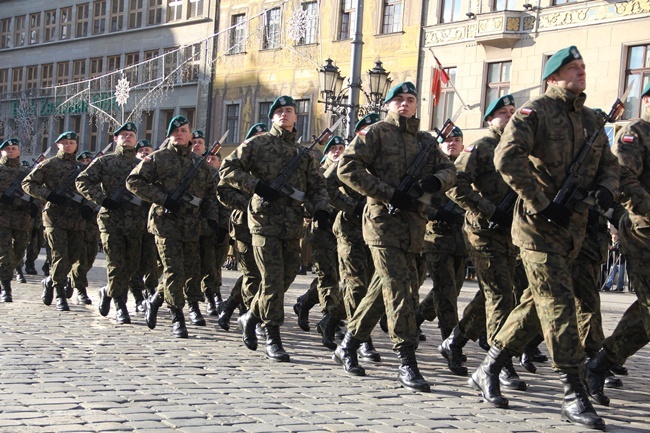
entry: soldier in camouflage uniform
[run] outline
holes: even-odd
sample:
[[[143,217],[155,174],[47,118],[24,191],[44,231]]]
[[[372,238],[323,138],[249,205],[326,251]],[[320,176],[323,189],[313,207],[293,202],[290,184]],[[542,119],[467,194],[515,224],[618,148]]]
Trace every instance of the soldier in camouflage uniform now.
[[[570,208],[553,200],[565,179],[575,158],[589,136],[598,133],[591,149],[592,154],[582,166],[583,171],[577,182],[580,187],[592,192],[596,204],[603,209],[609,208],[618,192],[619,167],[602,128],[602,116],[584,106],[586,84],[585,63],[576,47],[572,46],[556,52],[547,62],[543,76],[548,86],[546,92],[523,105],[510,120],[495,151],[495,166],[506,182],[519,196],[515,206],[512,231],[514,244],[519,247],[529,283],[518,306],[512,311],[495,337],[488,355],[469,381],[471,386],[481,391],[485,399],[497,407],[508,407],[508,401],[500,394],[499,373],[511,356],[521,354],[537,332],[534,322],[540,320],[546,344],[550,352],[554,369],[559,372],[564,389],[564,397],[561,410],[562,419],[590,428],[605,429],[605,423],[596,413],[589,401],[580,380],[579,372],[584,359],[584,348],[579,343],[578,326],[571,273],[573,264],[583,242],[589,205],[580,201]]]
[[[144,159],[129,174],[126,181],[127,189],[141,199],[152,203],[148,219],[148,231],[154,234],[158,252],[164,268],[163,275],[164,300],[170,308],[173,336],[180,338],[187,338],[188,334],[182,309],[187,298],[191,322],[198,326],[205,326],[205,320],[200,312],[199,303],[203,298],[200,288],[200,280],[198,256],[199,225],[201,216],[207,218],[209,226],[214,230],[219,228],[215,180],[208,164],[202,162],[198,167],[198,173],[189,185],[185,193],[193,196],[192,202],[182,199],[178,200],[171,198],[184,176],[200,159],[191,152],[191,131],[189,121],[183,116],[176,116],[171,120],[167,130],[167,145]],[[157,294],[145,301],[145,318],[149,327],[155,328],[157,311],[162,302],[162,296]]]
[[[335,351],[334,358],[351,375],[364,375],[365,371],[358,365],[356,352],[362,342],[367,340],[382,315],[386,312],[390,338],[401,362],[397,379],[408,389],[427,392],[431,389],[419,372],[415,352],[418,342],[414,300],[418,282],[414,258],[422,251],[426,221],[425,204],[417,200],[425,193],[431,194],[446,190],[454,184],[456,177],[455,167],[442,152],[434,138],[430,134],[418,131],[420,121],[415,116],[417,109],[417,93],[413,83],[405,82],[392,88],[385,99],[389,110],[385,120],[371,125],[364,135],[357,135],[343,154],[337,172],[340,180],[367,198],[363,216],[363,236],[370,249],[375,269],[373,280],[348,325],[348,330],[342,343]],[[397,189],[403,177],[420,152],[427,152],[422,168],[416,176],[413,194]]]
[[[643,114],[641,118],[634,120],[623,127],[617,134],[613,149],[621,166],[621,202],[627,210],[618,223],[621,248],[626,255],[628,271],[632,286],[638,298],[626,311],[612,334],[603,341],[602,348],[587,364],[587,383],[589,394],[593,396],[603,395],[603,382],[609,369],[616,364],[622,364],[650,341],[650,270],[648,263],[650,252],[650,175],[650,112],[650,81],[643,89],[641,94]]]
[[[26,175],[29,169],[20,164],[20,141],[16,138],[9,138],[0,144],[1,156],[0,161],[0,189],[2,193],[0,197],[0,286],[2,293],[0,297],[0,302],[12,302],[12,293],[11,282],[14,270],[22,257],[28,242],[28,238],[33,219],[30,213],[30,206],[36,206],[29,200],[23,200],[15,193],[24,194],[19,184],[17,191],[12,195],[6,195],[7,190],[21,177]]]
[[[82,172],[76,182],[77,188],[85,198],[99,208],[98,222],[107,263],[107,286],[99,288],[99,311],[102,316],[107,316],[110,310],[110,303],[112,299],[116,312],[115,321],[119,324],[130,324],[131,320],[126,305],[129,283],[140,261],[142,234],[146,228],[139,205],[130,201],[131,195],[126,189],[126,178],[139,161],[135,156],[135,148],[137,141],[137,127],[131,122],[127,122],[114,131],[115,148],[114,153],[100,157]]]
[[[224,160],[219,174],[224,182],[253,196],[248,205],[248,220],[255,257],[261,276],[261,283],[248,312],[239,318],[243,331],[243,339],[246,346],[253,351],[257,349],[257,338],[255,334],[255,324],[262,322],[266,337],[266,354],[270,359],[281,362],[287,362],[291,359],[282,346],[280,331],[284,318],[284,294],[295,278],[299,265],[299,243],[303,230],[303,204],[269,186],[282,170],[296,155],[300,147],[296,143],[296,131],[294,127],[297,120],[294,100],[289,96],[281,96],[274,101],[268,115],[273,124],[269,133],[251,138],[245,141]],[[329,225],[328,199],[324,180],[318,171],[318,164],[311,154],[307,154],[296,171],[287,179],[291,186],[305,193],[305,198],[314,210],[314,219],[321,225]]]
[[[58,151],[56,156],[43,162],[29,174],[22,182],[23,190],[35,198],[47,201],[43,211],[44,235],[51,249],[51,259],[50,276],[42,281],[43,289],[42,299],[44,304],[49,306],[56,291],[57,311],[69,311],[65,290],[68,274],[83,248],[85,221],[81,214],[80,209],[88,211],[88,207],[81,207],[68,196],[77,193],[73,182],[66,192],[67,196],[56,192],[57,188],[68,181],[78,170],[78,164],[75,158],[77,150],[77,134],[72,131],[61,133],[56,141]]]

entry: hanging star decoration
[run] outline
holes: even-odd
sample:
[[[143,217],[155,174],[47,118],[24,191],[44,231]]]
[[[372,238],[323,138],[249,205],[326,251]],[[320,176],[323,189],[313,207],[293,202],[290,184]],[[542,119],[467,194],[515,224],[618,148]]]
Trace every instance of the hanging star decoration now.
[[[130,89],[130,82],[125,77],[121,77],[118,81],[116,85],[115,92],[115,96],[117,104],[121,107],[125,105],[129,97]]]

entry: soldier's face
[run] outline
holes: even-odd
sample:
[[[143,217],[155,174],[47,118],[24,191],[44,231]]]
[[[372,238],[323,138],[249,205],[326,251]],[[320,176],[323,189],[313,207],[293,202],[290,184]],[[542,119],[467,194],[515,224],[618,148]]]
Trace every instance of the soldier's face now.
[[[192,140],[192,152],[198,155],[202,155],[205,151],[206,147],[204,139],[200,138],[195,138],[193,139]]]
[[[147,156],[151,154],[153,151],[154,150],[150,147],[144,147],[137,150],[136,157],[139,159],[143,159]]]
[[[59,150],[63,150],[65,154],[74,154],[77,148],[77,144],[76,140],[67,139],[63,139],[56,143]]]
[[[272,118],[273,123],[279,127],[288,131],[292,131],[294,126],[297,121],[297,115],[294,107],[290,106],[278,107],[273,113]]]
[[[415,116],[417,109],[417,99],[413,94],[403,93],[399,94],[389,101],[388,106],[389,110],[396,112],[401,116],[409,118]]]
[[[333,160],[331,161],[337,162],[340,158],[345,149],[344,145],[338,144],[340,145],[334,145],[329,148],[327,155],[328,159]]]
[[[464,148],[463,143],[463,137],[450,137],[441,144],[441,149],[447,156],[455,158],[459,155]]]
[[[133,132],[124,130],[119,133],[116,138],[117,144],[122,146],[123,148],[132,149],[134,148],[137,142],[136,134]]]
[[[170,135],[174,140],[175,144],[185,147],[189,145],[192,137],[190,130],[190,127],[187,123],[173,130]]]
[[[214,169],[219,169],[221,165],[221,158],[215,155],[211,155],[207,157],[207,161],[211,167],[216,168]]]
[[[20,148],[19,146],[13,145],[7,145],[2,149],[1,153],[3,157],[7,157],[9,159],[14,159],[19,157],[21,153]]]
[[[650,108],[650,95],[647,95],[642,97],[642,103],[646,108]]]
[[[80,163],[84,165],[88,165],[92,159],[93,158],[81,158],[79,161]]]
[[[510,120],[515,111],[515,107],[511,105],[503,107],[498,110],[494,112],[492,118],[488,122],[489,124],[498,128],[503,131],[505,127]]]
[[[582,59],[577,59],[563,66],[556,72],[549,77],[549,82],[558,86],[574,94],[578,95],[586,89],[586,65]]]

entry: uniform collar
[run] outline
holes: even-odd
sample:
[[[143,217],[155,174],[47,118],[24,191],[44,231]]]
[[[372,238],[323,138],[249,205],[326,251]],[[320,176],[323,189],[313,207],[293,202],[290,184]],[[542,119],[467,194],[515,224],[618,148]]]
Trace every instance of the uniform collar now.
[[[397,113],[393,111],[389,111],[384,121],[388,123],[396,126],[402,131],[414,135],[418,133],[420,120],[415,117],[408,118],[401,116]]]
[[[57,151],[56,157],[65,161],[75,161],[76,163],[76,153],[68,154],[66,154],[62,149]]]
[[[490,131],[498,137],[501,137],[503,133],[503,131],[499,128],[495,126],[491,125],[490,125],[488,129]]]
[[[277,126],[273,124],[270,129],[269,134],[279,138],[286,142],[295,143],[297,130],[294,128],[291,132]]]
[[[10,159],[6,156],[2,156],[1,158],[0,156],[0,164],[2,164],[11,167],[16,167],[20,165],[20,157],[16,158]]]
[[[642,119],[648,122],[650,122],[650,107],[646,108],[642,116]]]
[[[586,99],[586,95],[584,92],[579,95],[575,95],[575,94],[557,86],[552,84],[548,84],[546,94],[552,98],[563,101],[568,108],[574,111],[580,111],[583,107]]]
[[[114,154],[119,155],[123,155],[129,157],[134,157],[135,159],[135,150],[134,148],[128,149],[124,147],[121,145],[116,145]]]
[[[169,143],[167,147],[174,151],[179,155],[185,156],[189,154],[191,149],[191,146],[182,146],[178,145],[175,143]]]

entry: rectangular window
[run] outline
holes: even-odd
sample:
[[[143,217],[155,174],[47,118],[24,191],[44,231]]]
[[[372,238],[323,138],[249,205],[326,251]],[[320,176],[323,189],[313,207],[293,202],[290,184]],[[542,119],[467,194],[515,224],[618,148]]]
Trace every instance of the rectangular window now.
[[[486,108],[495,100],[510,93],[510,79],[512,62],[510,61],[503,62],[489,63],[487,66],[487,80],[485,86],[485,99],[483,108]]]
[[[463,18],[463,14],[461,12],[461,0],[442,0],[441,15],[441,23],[448,23],[461,20]]]
[[[192,125],[194,129],[198,129],[195,124],[194,122],[195,114],[195,109],[196,108],[193,107],[189,108],[182,108],[181,111],[181,115],[182,115],[188,119],[190,125]],[[209,142],[205,144],[209,145]]]
[[[53,64],[43,64],[41,67],[41,88],[44,88],[52,86],[53,82]]]
[[[163,72],[165,77],[173,73],[176,69],[178,65],[178,47],[164,48],[163,63]],[[175,82],[176,80],[171,81]]]
[[[0,21],[0,48],[9,48],[11,43],[11,18],[7,18]]]
[[[340,0],[340,11],[339,26],[337,34],[337,40],[345,40],[350,39],[355,30],[355,10],[353,7],[352,0]]]
[[[158,124],[159,134],[157,134],[161,137],[166,137],[166,131],[169,124],[174,116],[174,110],[160,110],[159,113],[159,126]]]
[[[144,65],[144,82],[147,83],[157,79],[158,75],[158,71],[160,59],[158,57],[160,51],[157,50],[144,51],[144,60],[147,61]]]
[[[154,25],[161,24],[162,22],[163,0],[148,0],[148,4],[147,13],[148,13],[147,20],[147,25]]]
[[[107,56],[106,61],[107,59],[106,65],[107,63],[106,73],[114,72],[120,69],[121,61],[121,55],[115,55],[113,56]],[[108,77],[109,79],[108,85],[110,89],[115,89],[117,82],[121,77],[121,74],[113,74]]]
[[[641,93],[643,88],[650,80],[650,44],[645,45],[631,46],[627,48],[627,54],[625,76],[625,90],[632,86],[632,90],[624,102],[625,106],[625,110],[623,118],[627,120],[641,117],[643,112],[642,108]]]
[[[237,143],[239,139],[239,104],[227,104],[226,107],[226,126],[225,130],[229,130],[229,134],[226,140],[228,144],[229,143]]]
[[[106,0],[101,0],[93,2],[93,35],[101,34],[105,33],[106,27],[106,15],[107,11],[106,6]]]
[[[271,122],[268,116],[269,111],[272,104],[272,102],[260,102],[259,105],[259,110],[257,123],[265,123],[270,129],[271,123]]]
[[[306,25],[304,36],[300,36],[299,45],[304,45],[317,43],[316,42],[318,27],[318,3],[314,1],[302,3],[302,8],[306,17],[305,25]]]
[[[492,9],[494,11],[516,10],[516,0],[493,0]]]
[[[81,81],[85,79],[86,77],[86,61],[85,59],[81,59],[79,60],[74,60],[73,63],[73,72],[72,81],[75,82]]]
[[[178,21],[182,19],[182,14],[183,0],[168,0],[167,17],[167,22]]]
[[[263,49],[274,49],[279,48],[280,44],[281,11],[279,7],[267,11],[265,15]]]
[[[111,7],[111,13],[110,30],[111,32],[120,31],[123,29],[124,13],[124,2],[121,0],[119,1],[113,0]]]
[[[26,78],[25,89],[27,90],[34,89],[37,87],[38,83],[38,66],[34,65],[32,66],[27,66],[26,69]]]
[[[297,131],[296,138],[302,137],[304,143],[309,140],[309,127],[310,105],[310,100],[306,99],[302,100],[295,100],[296,106],[297,121],[295,127]]]
[[[25,42],[26,32],[26,16],[15,16],[14,31],[14,47],[24,46]]]
[[[29,29],[29,44],[35,44],[39,43],[40,39],[41,23],[41,13],[30,14]]]
[[[44,35],[43,42],[50,42],[55,40],[57,23],[56,18],[56,10],[51,10],[49,11],[45,11]]]
[[[16,93],[21,91],[23,86],[23,69],[24,68],[21,67],[17,68],[13,68],[12,71],[12,92]]]
[[[72,10],[70,6],[65,8],[61,8],[60,12],[59,37],[62,40],[69,39],[71,36],[72,14]]]
[[[129,0],[129,15],[128,28],[131,29],[135,28],[139,28],[142,26],[143,6],[143,2],[146,0]]]
[[[153,132],[154,118],[154,114],[151,110],[143,113],[142,118],[142,122],[144,126],[144,132],[143,130],[144,137],[142,138],[149,140],[153,145]]]
[[[188,13],[189,18],[199,17],[203,16],[203,14],[204,0],[189,0],[189,15]]]
[[[382,34],[400,32],[402,29],[402,9],[403,7],[402,0],[385,0],[383,5]]]
[[[57,65],[57,76],[56,80],[57,84],[64,84],[68,83],[69,79],[69,62],[58,62]]]
[[[137,80],[138,74],[138,67],[128,67],[139,63],[139,52],[133,53],[127,53],[125,56],[125,66],[126,68],[124,72],[126,77],[130,83],[134,84]]]
[[[76,29],[75,34],[77,38],[82,37],[88,36],[89,20],[89,3],[77,5],[76,10]]]
[[[199,70],[201,55],[201,44],[195,44],[185,47],[183,50],[183,55],[184,59],[183,70],[182,82],[185,83],[192,82],[196,82],[199,78]]]
[[[91,78],[96,77],[102,75],[103,71],[103,58],[99,57],[100,58],[91,58],[90,61],[90,76]]]
[[[98,121],[96,117],[91,121],[90,134],[90,143],[89,148],[88,150],[92,152],[96,152],[98,147],[97,145],[99,132],[98,129],[98,124],[97,126]],[[72,116],[76,119],[76,118],[80,118],[80,116]]]
[[[0,69],[0,95],[3,95],[8,92],[8,88],[9,70],[7,69]]]
[[[447,84],[441,83],[441,89],[439,102],[437,106],[434,106],[430,129],[436,127],[441,128],[447,118],[453,118],[455,107],[455,93],[450,83]],[[455,81],[457,69],[456,67],[443,68],[449,77],[451,82]]]
[[[239,54],[245,52],[245,14],[237,14],[231,16],[230,42],[229,51],[230,54]]]

